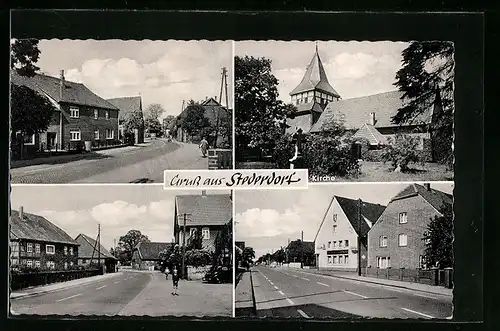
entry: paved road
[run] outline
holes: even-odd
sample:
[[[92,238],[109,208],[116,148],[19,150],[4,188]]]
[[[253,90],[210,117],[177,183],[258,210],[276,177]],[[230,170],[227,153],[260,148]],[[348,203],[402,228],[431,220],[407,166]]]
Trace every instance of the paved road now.
[[[125,272],[114,277],[109,278],[50,293],[29,297],[14,299],[11,300],[11,310],[17,314],[56,315],[116,315],[146,287],[153,277],[148,273],[141,273]]]
[[[12,184],[53,184],[76,183],[163,183],[163,171],[169,169],[208,169],[208,160],[202,157],[197,145],[191,144],[184,144],[157,139],[152,141],[149,145],[144,147],[128,148],[102,151],[94,153],[85,159],[61,164],[48,164],[28,166],[11,170]]]
[[[428,319],[435,318],[444,319],[452,316],[452,298],[439,295],[418,293],[414,291],[395,289],[377,285],[303,272],[299,270],[272,268],[260,266],[255,268],[252,273],[254,290],[258,316],[263,317],[341,318],[358,318],[362,317],[383,318],[417,318]]]

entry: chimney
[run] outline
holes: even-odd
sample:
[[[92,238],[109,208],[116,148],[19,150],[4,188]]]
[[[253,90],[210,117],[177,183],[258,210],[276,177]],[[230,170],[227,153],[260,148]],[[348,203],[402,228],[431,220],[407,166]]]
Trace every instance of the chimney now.
[[[214,99],[217,103],[217,96],[214,96]]]
[[[424,186],[427,191],[431,191],[430,183],[425,183]]]
[[[23,206],[20,206],[19,209],[19,217],[22,222],[24,219]]]
[[[368,123],[373,126],[375,125],[376,121],[376,119],[375,112],[371,112],[369,116],[369,121]]]
[[[202,190],[202,196],[205,197],[207,196],[206,191],[207,190]]]
[[[60,70],[60,98],[62,101],[63,97],[63,92],[65,84],[65,81],[64,70]]]

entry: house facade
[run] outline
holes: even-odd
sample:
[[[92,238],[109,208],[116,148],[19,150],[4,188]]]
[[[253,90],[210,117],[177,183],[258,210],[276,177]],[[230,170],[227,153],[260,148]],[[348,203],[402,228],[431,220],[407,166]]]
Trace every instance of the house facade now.
[[[78,264],[79,266],[98,265],[104,266],[105,273],[111,273],[116,271],[117,259],[106,249],[102,245],[98,244],[96,240],[84,234],[80,234],[74,239],[79,245]]]
[[[175,197],[174,220],[174,234],[175,242],[181,246],[185,242],[187,247],[193,239],[194,241],[197,231],[201,234],[202,242],[202,249],[212,252],[216,252],[216,238],[225,228],[232,218],[232,203],[230,195],[222,194],[215,194],[207,195],[204,190],[201,195],[180,195]]]
[[[140,270],[148,270],[158,268],[161,261],[159,257],[160,252],[164,250],[169,250],[173,247],[173,243],[158,242],[142,242],[137,244],[132,253],[132,268]]]
[[[64,74],[64,69],[58,78],[37,73],[34,77],[23,77],[14,72],[11,73],[11,84],[28,87],[48,99],[54,106],[56,110],[53,115],[50,125],[46,131],[31,137],[25,137],[25,146],[29,146],[31,150],[39,151],[54,150],[64,150],[84,148],[84,142],[90,142],[94,147],[113,145],[118,143],[118,123],[119,109],[93,92],[84,85],[66,80]]]
[[[118,126],[119,126],[118,133],[118,138],[120,141],[124,141],[124,122],[128,116],[136,116],[137,121],[137,125],[133,129],[134,139],[134,143],[144,143],[145,131],[145,127],[143,111],[142,106],[142,100],[141,96],[135,96],[133,97],[123,97],[117,98],[107,99],[107,101],[119,109]]]
[[[36,268],[62,270],[77,266],[79,250],[79,244],[74,240],[64,231],[50,222],[45,217],[24,212],[23,207],[20,207],[18,211],[12,210],[9,222],[10,228],[10,260],[11,268],[22,266],[30,268]]]
[[[398,268],[415,269],[428,267],[425,262],[424,257],[428,224],[435,216],[442,216],[440,211],[443,206],[453,204],[453,196],[431,188],[429,184],[422,185],[412,184],[393,197],[386,208],[368,234],[368,265],[373,268]]]
[[[361,267],[365,267],[367,263],[367,236],[368,232],[385,208],[385,206],[338,196],[333,196],[329,204],[319,228],[314,241],[315,247],[316,263],[317,269],[325,269],[349,271],[355,271],[358,267],[358,253],[361,257]],[[358,236],[360,237],[361,247],[358,249]]]

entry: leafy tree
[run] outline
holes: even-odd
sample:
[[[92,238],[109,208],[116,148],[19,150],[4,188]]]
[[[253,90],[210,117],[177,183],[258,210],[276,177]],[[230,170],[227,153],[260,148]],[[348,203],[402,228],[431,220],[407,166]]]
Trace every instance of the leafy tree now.
[[[255,252],[253,248],[251,247],[246,247],[243,249],[242,256],[242,264],[248,269],[252,263],[254,258],[255,258]]]
[[[281,264],[281,263],[285,262],[286,258],[286,254],[284,250],[282,248],[273,253],[274,262],[275,261]]]
[[[205,110],[201,104],[192,100],[191,99],[185,110],[185,116],[181,119],[182,123],[182,127],[185,128],[190,135],[199,135],[204,134],[211,133],[213,130],[208,119],[205,115]],[[202,131],[205,129],[204,133]]]
[[[38,45],[39,41],[36,39],[12,39],[11,42],[11,50],[10,54],[11,58],[11,69],[15,70],[18,74],[22,76],[33,77],[40,68],[35,65],[39,58],[40,52]]]
[[[160,261],[160,268],[161,272],[164,272],[167,267],[169,267],[169,260],[174,251],[174,246],[172,245],[170,245],[168,249],[163,249],[165,250],[160,251],[158,257]]]
[[[389,138],[389,143],[384,149],[381,156],[384,162],[390,162],[396,171],[400,171],[404,172],[409,170],[408,164],[413,163],[424,163],[424,159],[422,157],[418,152],[419,138],[404,134],[399,133],[395,135],[394,139]]]
[[[138,230],[129,230],[127,234],[119,238],[118,246],[122,252],[126,257],[126,261],[129,262],[132,260],[132,253],[134,249],[139,243],[144,242],[150,242],[149,238],[145,235],[144,235]]]
[[[140,112],[129,112],[124,116],[123,123],[124,131],[128,132],[132,132],[135,130],[133,129],[138,129],[143,128],[145,124],[143,114]]]
[[[212,255],[208,251],[201,249],[193,249],[186,251],[186,265],[189,265],[194,267],[198,267],[207,265],[211,263],[212,259]]]
[[[446,204],[441,210],[442,216],[437,216],[432,219],[428,226],[427,235],[422,239],[426,240],[425,257],[426,262],[432,266],[439,265],[440,268],[453,267],[454,262],[453,249],[453,212],[451,204]]]
[[[145,126],[150,134],[153,133],[157,134],[155,135],[160,135],[162,131],[162,129],[161,124],[159,120],[151,117],[147,117],[145,120]]]
[[[438,107],[434,111],[433,115],[434,119],[430,129],[433,136],[433,156],[437,161],[451,164],[453,160],[452,150],[454,99],[453,95],[454,75],[454,48],[453,43],[444,41],[411,42],[408,47],[402,52],[403,58],[403,67],[397,72],[395,85],[403,92],[403,97],[409,101],[407,105],[400,109],[392,119],[395,124],[415,123],[417,117],[436,103]]]
[[[202,239],[203,241],[201,230],[198,228],[196,228],[194,232],[190,238],[190,240],[186,248],[189,250],[192,249],[202,249]]]
[[[222,142],[221,146],[217,146],[217,147],[226,148],[232,148],[232,135],[233,129],[232,110],[225,110],[225,115],[221,116],[220,117],[219,128],[218,135],[224,138],[223,142]]]
[[[115,256],[115,253],[113,248],[112,246],[109,250],[110,255]]]
[[[236,144],[243,149],[250,147],[255,147],[264,148],[271,145],[274,146],[275,141],[281,136],[288,109],[278,98],[278,81],[272,72],[271,64],[271,60],[265,58],[243,57],[235,56],[235,91],[236,103],[235,126]]]
[[[154,119],[158,120],[165,111],[161,104],[154,103],[156,104],[151,104],[146,108],[145,113],[145,118],[148,119]]]

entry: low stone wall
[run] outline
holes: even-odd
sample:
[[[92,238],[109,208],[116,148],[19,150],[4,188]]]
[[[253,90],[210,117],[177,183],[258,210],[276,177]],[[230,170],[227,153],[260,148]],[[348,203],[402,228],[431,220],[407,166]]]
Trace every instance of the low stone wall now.
[[[212,267],[209,265],[201,267],[195,267],[189,266],[187,267],[188,271],[188,276],[189,280],[201,280],[210,269]]]

